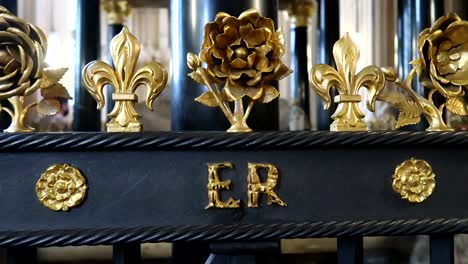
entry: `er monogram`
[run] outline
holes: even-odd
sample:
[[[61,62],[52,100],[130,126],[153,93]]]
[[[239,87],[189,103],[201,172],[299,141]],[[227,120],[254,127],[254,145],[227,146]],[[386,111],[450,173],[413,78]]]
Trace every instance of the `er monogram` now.
[[[277,185],[279,176],[278,169],[274,165],[266,163],[248,163],[247,190],[247,195],[248,199],[247,206],[250,208],[255,208],[259,207],[259,202],[260,194],[265,194],[267,197],[267,204],[270,205],[274,203],[283,206],[288,206],[278,195],[274,190]],[[208,182],[207,186],[208,192],[208,204],[204,209],[213,208],[240,208],[240,200],[237,200],[231,197],[225,202],[221,201],[221,190],[230,188],[231,181],[230,179],[224,180],[220,180],[220,173],[221,169],[233,169],[234,165],[230,162],[224,162],[220,163],[208,163]],[[259,170],[264,168],[267,172],[267,178],[265,182],[261,182]]]

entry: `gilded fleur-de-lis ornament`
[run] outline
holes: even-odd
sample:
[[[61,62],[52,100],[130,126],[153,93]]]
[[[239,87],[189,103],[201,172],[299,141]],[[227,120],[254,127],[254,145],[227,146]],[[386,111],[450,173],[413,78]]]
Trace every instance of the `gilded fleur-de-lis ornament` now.
[[[331,99],[330,92],[331,88],[335,88],[338,94],[333,101],[339,105],[332,117],[334,121],[330,126],[330,131],[364,131],[368,130],[368,125],[363,121],[364,114],[358,106],[362,99],[358,92],[363,87],[368,88],[367,101],[367,107],[370,111],[374,111],[376,98],[385,86],[385,77],[381,70],[375,66],[367,66],[356,74],[356,69],[359,58],[359,49],[347,32],[341,39],[336,42],[333,48],[333,54],[336,65],[336,69],[328,65],[323,64],[315,65],[311,72],[310,80],[313,88],[324,101],[324,108],[327,109],[331,106]]]
[[[113,109],[108,115],[110,119],[106,126],[108,132],[143,132],[143,126],[138,120],[139,116],[135,109],[135,104],[138,99],[135,93],[137,88],[141,85],[145,85],[147,88],[146,105],[148,109],[153,110],[152,104],[165,87],[167,82],[167,73],[163,66],[156,62],[151,62],[136,70],[136,66],[140,51],[140,45],[135,36],[130,33],[125,26],[122,31],[111,40],[111,54],[113,62],[115,66],[114,68],[108,64],[102,61],[94,61],[86,65],[83,70],[83,79],[88,92],[94,97],[98,104],[98,109],[102,109],[105,104],[103,89],[106,84],[111,84],[114,89],[112,100],[116,102]]]

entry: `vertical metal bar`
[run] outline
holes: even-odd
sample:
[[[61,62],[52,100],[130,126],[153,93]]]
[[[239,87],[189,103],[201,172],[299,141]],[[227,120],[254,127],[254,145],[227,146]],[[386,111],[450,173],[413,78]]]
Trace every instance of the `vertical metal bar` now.
[[[324,64],[334,65],[333,52],[332,52],[334,43],[340,38],[339,19],[340,10],[339,9],[339,0],[320,0],[319,5],[319,10],[318,29],[319,35],[318,40],[317,63]],[[317,98],[317,130],[329,130],[329,127],[332,121],[331,116],[334,111],[333,104],[329,110],[323,110],[324,105],[320,98]]]
[[[266,241],[264,242],[222,242],[210,244],[211,254],[205,264],[245,264],[266,263],[273,264],[280,263],[280,246],[279,241]]]
[[[209,246],[207,243],[199,242],[176,242],[172,244],[172,263],[177,264],[193,263],[194,264],[201,264],[205,263],[205,262],[208,257],[210,253]]]
[[[310,128],[309,93],[308,62],[307,50],[308,42],[307,31],[308,29],[306,25],[293,25],[291,29],[291,69],[294,71],[290,77],[291,93],[291,100],[292,106],[291,110],[293,114],[290,115],[289,126],[289,130],[305,130]]]
[[[3,264],[34,264],[38,263],[37,260],[37,249],[33,247],[13,247],[9,248],[4,248],[0,249],[0,263]]]
[[[430,264],[454,264],[454,235],[435,235],[430,237]]]
[[[117,245],[113,245],[113,264],[137,264],[141,263],[141,251],[140,244],[115,244]]]
[[[254,255],[242,255],[238,256],[224,255],[219,255],[211,254],[205,264],[255,264],[259,263]]]
[[[100,0],[77,0],[77,7],[76,49],[75,66],[75,92],[74,97],[75,103],[73,119],[73,131],[99,131],[101,127],[100,116],[100,111],[96,109],[97,104],[90,94],[85,90],[82,78],[82,70],[85,65],[91,61],[99,58],[100,52],[100,32],[99,28],[100,20]]]
[[[363,237],[337,237],[337,264],[363,264]]]

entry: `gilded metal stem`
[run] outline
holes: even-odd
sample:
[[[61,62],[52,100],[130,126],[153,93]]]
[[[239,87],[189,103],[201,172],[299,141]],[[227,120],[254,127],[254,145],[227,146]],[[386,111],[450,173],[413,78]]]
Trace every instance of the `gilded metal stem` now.
[[[29,127],[25,122],[26,115],[28,110],[29,110],[31,105],[27,107],[24,107],[24,96],[14,96],[7,99],[14,108],[7,111],[10,115],[12,120],[10,126],[2,132],[8,133],[21,132],[30,132],[34,131],[34,128]],[[7,110],[5,107],[4,110]]]
[[[401,81],[396,75],[394,69],[383,68],[387,81],[394,82],[396,86],[397,86],[407,93],[408,97],[406,99],[404,95],[392,93],[385,94],[381,94],[378,99],[379,100],[391,103],[401,111],[397,124],[397,128],[405,125],[419,123],[419,115],[423,114],[427,120],[429,124],[427,131],[451,131],[452,129],[446,125],[442,115],[442,109],[438,108],[431,99],[426,99],[418,94],[412,89],[411,90],[413,80],[417,73],[417,69],[413,68],[404,82]],[[431,98],[431,93],[429,97]]]
[[[244,115],[244,121],[246,121],[250,115],[251,112],[254,105],[255,105],[255,101],[251,100],[250,100]]]
[[[235,122],[235,120],[234,115],[231,110],[228,103],[224,100],[221,99],[221,95],[219,90],[215,84],[214,84],[216,88],[213,88],[213,84],[209,82],[204,70],[197,68],[196,70],[203,80],[204,84],[205,85],[206,85],[209,90],[213,95],[216,101],[226,117],[232,126]]]
[[[247,126],[246,119],[244,111],[243,103],[242,99],[239,99],[234,102],[234,122],[227,132],[249,132],[253,131]]]

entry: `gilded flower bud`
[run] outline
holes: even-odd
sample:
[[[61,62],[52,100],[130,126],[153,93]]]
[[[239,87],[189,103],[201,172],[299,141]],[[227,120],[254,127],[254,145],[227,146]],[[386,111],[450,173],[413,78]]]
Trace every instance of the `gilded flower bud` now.
[[[198,57],[194,54],[190,52],[187,55],[187,64],[190,69],[195,70],[201,67],[201,63]]]

